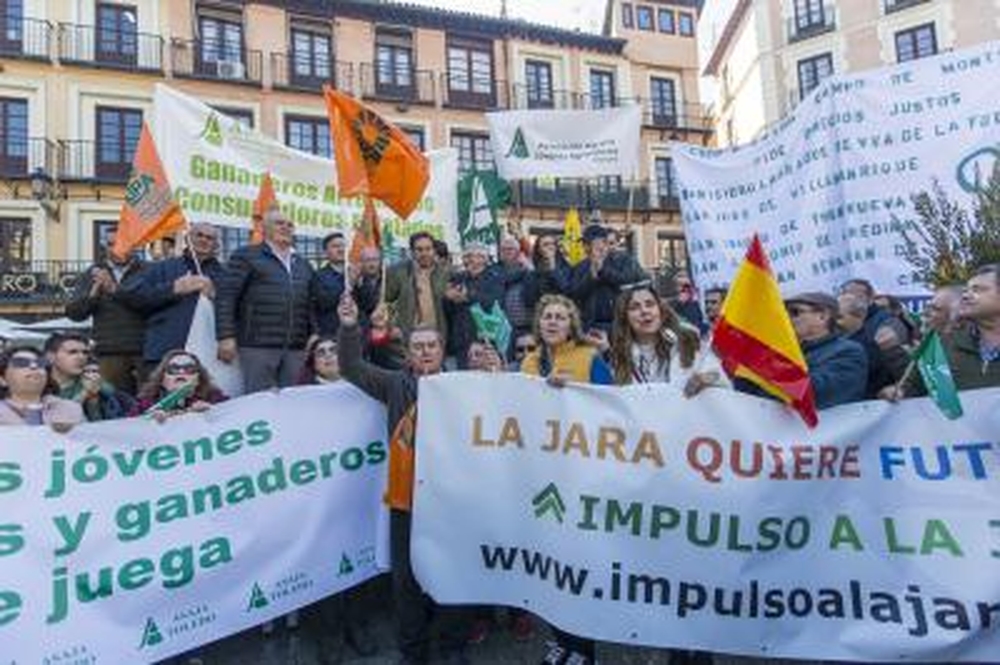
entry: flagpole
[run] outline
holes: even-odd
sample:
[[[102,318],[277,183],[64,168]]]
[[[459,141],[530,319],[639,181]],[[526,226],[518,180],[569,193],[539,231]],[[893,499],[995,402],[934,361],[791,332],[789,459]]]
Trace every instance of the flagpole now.
[[[197,256],[190,238],[190,230],[186,227],[183,234],[185,244],[190,253],[196,272],[199,276],[203,276],[203,273],[200,261]]]

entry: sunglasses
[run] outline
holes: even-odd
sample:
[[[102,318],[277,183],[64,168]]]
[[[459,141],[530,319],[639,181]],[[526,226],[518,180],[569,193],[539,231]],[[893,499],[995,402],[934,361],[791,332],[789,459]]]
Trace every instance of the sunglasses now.
[[[198,373],[198,365],[195,363],[186,362],[184,363],[172,363],[167,365],[165,369],[165,374],[173,376],[180,375],[190,375]]]
[[[530,353],[536,350],[537,346],[535,345],[516,345],[515,349],[517,353]]]
[[[315,348],[314,353],[314,357],[333,357],[337,355],[337,348],[334,346],[323,346]]]
[[[43,358],[23,356],[14,356],[8,360],[8,367],[15,369],[40,369],[44,370],[49,368],[49,362]]]

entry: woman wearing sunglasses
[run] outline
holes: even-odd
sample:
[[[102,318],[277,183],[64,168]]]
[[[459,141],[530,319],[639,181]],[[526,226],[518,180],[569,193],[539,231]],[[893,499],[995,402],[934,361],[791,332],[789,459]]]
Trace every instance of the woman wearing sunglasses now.
[[[146,382],[140,389],[137,403],[131,414],[132,416],[148,414],[160,422],[171,416],[193,411],[200,412],[209,409],[211,405],[227,400],[225,394],[214,385],[209,374],[196,356],[183,350],[174,350],[167,353]]]
[[[0,425],[49,425],[58,431],[65,431],[84,420],[80,403],[56,397],[57,390],[48,373],[48,362],[38,350],[28,346],[12,346],[0,355]]]
[[[324,335],[319,337],[308,346],[307,353],[298,384],[309,385],[334,383],[341,379],[340,370],[337,353],[338,352],[336,339],[332,336]]]

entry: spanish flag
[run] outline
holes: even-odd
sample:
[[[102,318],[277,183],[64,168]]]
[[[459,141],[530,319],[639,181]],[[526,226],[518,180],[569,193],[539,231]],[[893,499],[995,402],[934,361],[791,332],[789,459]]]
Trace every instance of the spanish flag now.
[[[354,233],[349,252],[349,261],[353,264],[360,263],[361,253],[363,249],[370,247],[381,248],[381,234],[379,222],[373,201],[370,197],[365,197],[363,214],[358,227],[354,229]]]
[[[264,241],[263,224],[263,217],[268,208],[277,204],[277,198],[274,189],[272,180],[269,172],[265,172],[261,181],[257,196],[253,204],[252,225],[250,244],[260,244]]]
[[[813,391],[806,362],[760,239],[755,235],[743,263],[738,270],[713,331],[712,346],[729,375],[746,378],[795,409],[810,427],[815,427],[818,422]]]
[[[149,127],[144,122],[133,159],[132,173],[125,190],[125,200],[121,208],[115,243],[111,251],[118,257],[125,257],[135,249],[161,238],[174,234],[186,227],[186,221],[170,187]]]
[[[375,112],[351,97],[325,86],[324,93],[331,130],[340,195],[346,197],[367,195],[381,201],[402,218],[407,218],[417,206],[422,198],[430,177],[429,161],[398,128],[384,120]]]

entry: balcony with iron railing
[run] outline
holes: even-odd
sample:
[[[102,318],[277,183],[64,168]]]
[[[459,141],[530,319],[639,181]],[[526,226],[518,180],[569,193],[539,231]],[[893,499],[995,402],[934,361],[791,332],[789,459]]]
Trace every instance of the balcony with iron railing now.
[[[442,105],[449,108],[483,111],[510,109],[506,82],[483,78],[473,78],[453,72],[445,72],[440,74],[440,88],[442,92]]]
[[[187,40],[173,39],[170,44],[172,69],[174,77],[212,80],[260,87],[262,83],[263,53],[258,50],[241,48],[233,51],[216,43],[199,40]]]
[[[85,261],[42,260],[26,261],[8,260],[4,262],[0,261],[0,285],[2,293],[0,297],[4,304],[62,304],[69,300],[79,276],[89,268],[90,263]]]
[[[883,0],[883,8],[885,14],[889,14],[915,6],[928,3],[931,0]]]
[[[51,60],[51,52],[50,48],[51,36],[54,26],[49,21],[31,18],[24,18],[0,13],[0,57],[41,60]]]
[[[511,86],[510,97],[510,106],[514,109],[577,109],[579,94],[569,90],[554,89],[528,85],[523,83],[516,83]]]
[[[592,110],[604,108],[613,108],[641,102],[641,98],[611,96],[609,97],[602,95],[594,95],[590,93],[579,93],[577,96],[576,108],[583,110]]]
[[[789,43],[793,43],[831,32],[836,29],[835,10],[833,4],[828,3],[821,6],[818,11],[803,11],[788,19],[787,32]]]
[[[46,138],[18,138],[10,136],[0,136],[0,177],[13,180],[22,179],[30,179],[33,173],[40,170],[51,174],[57,160],[57,144]]]
[[[63,23],[59,24],[59,59],[64,63],[140,72],[162,73],[164,41],[160,35],[130,31],[113,30],[93,26]]]
[[[628,210],[630,203],[634,211],[652,212],[658,210],[679,211],[679,201],[674,193],[659,194],[655,181],[641,180],[628,182],[615,179],[577,179],[559,178],[548,180],[521,181],[517,184],[520,206],[525,207],[552,208],[564,209],[575,207],[582,209],[597,208],[604,210]]]
[[[394,69],[390,71],[380,69],[378,63],[366,63],[359,63],[360,81],[360,93],[364,99],[402,104],[435,105],[436,101],[435,73],[431,71],[415,69],[405,70]]]
[[[111,151],[117,156],[113,160],[102,156],[97,142],[93,140],[60,140],[59,145],[58,175],[61,181],[73,182],[77,181],[116,184],[124,184],[129,178],[133,156],[118,148]]]
[[[643,104],[643,125],[648,128],[664,130],[675,130],[699,132],[712,132],[712,120],[707,110],[704,106],[697,104],[670,105],[650,99],[644,99]]]
[[[320,63],[298,59],[295,54],[272,53],[270,59],[272,87],[276,89],[321,93],[323,85],[327,84],[342,91],[350,93],[354,91],[354,72],[352,63],[332,60]]]

